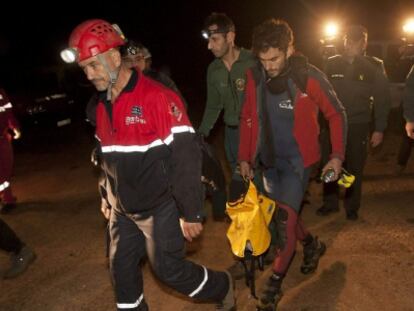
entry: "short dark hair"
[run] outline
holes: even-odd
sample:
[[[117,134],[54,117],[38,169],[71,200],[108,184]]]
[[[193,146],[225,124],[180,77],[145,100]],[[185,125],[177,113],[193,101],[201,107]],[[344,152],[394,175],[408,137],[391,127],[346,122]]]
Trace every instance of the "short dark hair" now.
[[[368,34],[367,28],[361,25],[351,25],[347,27],[345,34],[345,38],[349,39],[353,41],[358,41],[362,39],[363,39],[367,40]]]
[[[282,51],[287,52],[289,45],[293,44],[294,37],[293,36],[293,32],[289,25],[286,21],[279,19],[270,19],[265,21],[254,29],[252,40],[252,47],[253,53],[257,55],[261,52],[266,52],[270,48],[277,48]]]
[[[121,56],[124,57],[131,55],[135,55],[139,53],[144,47],[141,43],[134,40],[127,40],[126,44],[125,44],[120,48]]]
[[[203,29],[207,30],[208,28],[209,27],[213,25],[217,25],[218,29],[221,30],[231,31],[235,31],[235,26],[233,22],[226,14],[213,12],[213,13],[208,16],[205,20],[204,23],[204,27]]]

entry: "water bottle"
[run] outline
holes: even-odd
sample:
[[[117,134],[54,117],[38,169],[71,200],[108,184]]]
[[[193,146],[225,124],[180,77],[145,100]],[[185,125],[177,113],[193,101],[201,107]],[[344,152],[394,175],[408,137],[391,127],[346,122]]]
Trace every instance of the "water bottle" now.
[[[321,176],[321,180],[325,183],[328,183],[333,181],[335,176],[335,170],[332,168],[328,168],[326,172]]]

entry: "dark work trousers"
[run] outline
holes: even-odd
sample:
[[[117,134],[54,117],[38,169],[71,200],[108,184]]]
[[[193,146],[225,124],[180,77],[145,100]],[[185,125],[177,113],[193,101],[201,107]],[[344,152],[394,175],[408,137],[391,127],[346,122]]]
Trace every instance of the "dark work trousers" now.
[[[228,126],[225,126],[224,137],[224,142],[226,158],[230,166],[233,175],[237,165],[237,159],[239,139],[239,131],[237,126],[232,127]],[[226,192],[226,188],[216,191],[212,192],[212,213],[214,218],[219,219],[224,217],[225,215],[227,197]]]
[[[4,136],[0,136],[0,196],[4,203],[15,203],[16,199],[12,194],[12,190],[10,184],[10,179],[12,174],[13,162],[13,152],[12,145],[8,138]]]
[[[407,136],[405,131],[404,131],[403,135],[398,154],[398,165],[405,167],[411,154],[411,151],[414,146],[414,140],[410,138]]]
[[[239,128],[236,126],[225,126],[224,139],[225,151],[227,160],[231,168],[232,175],[234,173],[237,165],[238,156],[239,138]]]
[[[184,238],[180,226],[178,210],[174,201],[170,200],[155,208],[152,216],[141,220],[138,214],[128,215],[121,214],[113,209],[110,220],[111,248],[110,253],[110,267],[115,291],[118,310],[137,310],[144,298],[142,274],[140,264],[141,259],[147,255],[154,272],[162,282],[179,292],[191,298],[219,302],[223,300],[229,289],[229,281],[226,273],[213,271],[203,266],[195,264],[185,259]]]
[[[11,228],[1,219],[0,220],[0,249],[8,252],[12,252],[16,254],[18,254],[23,246],[22,242]]]
[[[346,189],[345,198],[345,203],[344,205],[347,212],[354,211],[358,211],[360,207],[362,188],[363,169],[365,165],[367,154],[367,149],[369,130],[369,124],[365,123],[361,124],[354,124],[350,123],[348,126],[348,132],[345,157],[345,161],[343,166],[347,171],[355,176],[355,180],[352,186]],[[324,204],[327,208],[336,209],[339,207],[339,188],[336,182],[323,183],[323,200]],[[324,151],[323,160],[323,166],[327,162],[329,155]],[[323,143],[327,144],[326,139],[329,132],[325,132],[326,136]]]

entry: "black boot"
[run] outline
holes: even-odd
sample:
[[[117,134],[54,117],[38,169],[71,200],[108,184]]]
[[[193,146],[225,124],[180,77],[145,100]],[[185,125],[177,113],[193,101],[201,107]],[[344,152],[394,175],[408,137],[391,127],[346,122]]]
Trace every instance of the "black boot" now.
[[[301,272],[304,274],[309,274],[313,272],[317,269],[320,257],[322,257],[326,250],[326,244],[318,240],[318,237],[313,238],[310,234],[303,243],[303,251],[304,255],[303,262],[301,266]]]
[[[273,273],[267,282],[264,290],[257,304],[256,311],[272,311],[276,310],[278,302],[281,300],[282,296],[281,286],[283,277],[275,273]]]

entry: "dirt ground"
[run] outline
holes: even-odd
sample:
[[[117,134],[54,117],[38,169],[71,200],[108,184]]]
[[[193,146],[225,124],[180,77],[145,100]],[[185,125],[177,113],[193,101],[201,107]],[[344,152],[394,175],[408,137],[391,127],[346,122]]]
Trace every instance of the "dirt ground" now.
[[[13,184],[19,203],[18,209],[2,217],[37,254],[37,259],[25,274],[14,280],[0,280],[0,311],[115,310],[114,297],[110,281],[105,254],[104,221],[100,213],[95,174],[89,161],[91,142],[82,130],[65,138],[69,143],[51,143],[45,142],[17,150],[15,174]],[[401,137],[389,135],[382,151],[369,157],[364,184],[362,207],[359,220],[355,222],[346,221],[343,211],[323,219],[315,215],[315,211],[321,204],[320,184],[312,183],[310,187],[310,204],[304,208],[303,217],[310,230],[328,244],[328,248],[325,256],[321,259],[318,271],[311,276],[302,275],[299,270],[303,250],[299,247],[283,287],[284,295],[278,310],[414,310],[414,158],[404,174],[397,176],[393,174],[397,149]],[[232,263],[232,257],[225,236],[227,224],[212,221],[209,217],[202,237],[189,247],[190,259],[216,269],[223,269]],[[144,269],[145,295],[152,311],[214,310],[214,304],[202,303],[196,304],[164,287],[156,280],[147,264]],[[241,280],[237,282],[238,311],[254,310],[255,300],[249,297],[249,291]],[[0,253],[0,275],[9,266],[9,259],[7,253]],[[271,272],[268,267],[264,272],[259,274],[256,282],[259,289]]]

